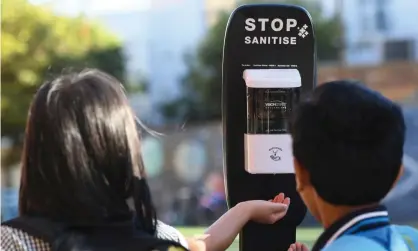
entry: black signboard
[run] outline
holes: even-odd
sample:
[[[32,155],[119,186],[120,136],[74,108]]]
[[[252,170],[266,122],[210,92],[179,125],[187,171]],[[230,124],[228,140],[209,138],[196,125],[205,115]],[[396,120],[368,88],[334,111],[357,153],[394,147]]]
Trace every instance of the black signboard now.
[[[301,7],[289,5],[245,5],[236,9],[231,15],[226,29],[223,56],[223,91],[222,95],[224,144],[224,168],[229,208],[245,200],[261,199],[269,200],[282,191],[292,200],[286,217],[274,225],[263,225],[251,222],[246,225],[240,235],[240,250],[245,251],[280,251],[287,250],[290,244],[295,242],[296,228],[304,218],[306,209],[296,190],[291,149],[291,140],[287,126],[287,120],[300,97],[314,89],[316,76],[316,57],[314,33],[309,13]]]

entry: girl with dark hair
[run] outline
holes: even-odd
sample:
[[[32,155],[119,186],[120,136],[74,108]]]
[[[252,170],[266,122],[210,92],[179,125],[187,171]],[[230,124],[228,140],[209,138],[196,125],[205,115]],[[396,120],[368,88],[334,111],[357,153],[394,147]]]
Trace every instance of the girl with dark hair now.
[[[87,70],[63,76],[41,86],[34,98],[29,111],[24,144],[19,205],[20,216],[28,221],[37,222],[45,228],[47,222],[67,226],[54,240],[50,242],[32,235],[18,224],[2,225],[1,246],[2,250],[46,251],[53,250],[114,250],[109,248],[112,244],[118,249],[115,240],[120,237],[121,243],[126,243],[127,235],[131,238],[141,235],[154,236],[181,244],[180,247],[192,250],[225,250],[233,241],[245,223],[250,220],[266,223],[274,223],[286,214],[289,199],[282,194],[276,197],[274,202],[262,201],[251,201],[240,203],[230,210],[209,228],[204,238],[187,240],[175,229],[158,221],[147,182],[140,151],[140,140],[134,115],[121,84],[114,78],[97,70]],[[103,233],[102,238],[95,242],[86,242],[87,237],[98,232]],[[104,249],[99,243],[110,243],[110,238],[113,242]],[[120,245],[119,250],[128,250]]]

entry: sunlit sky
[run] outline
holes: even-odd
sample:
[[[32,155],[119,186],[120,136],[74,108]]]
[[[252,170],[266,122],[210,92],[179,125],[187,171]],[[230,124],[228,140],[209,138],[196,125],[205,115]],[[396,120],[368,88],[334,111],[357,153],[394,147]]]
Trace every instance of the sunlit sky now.
[[[28,0],[35,4],[49,4],[53,6],[55,10],[61,13],[66,14],[78,14],[82,12],[89,14],[94,14],[115,12],[148,10],[154,5],[161,5],[174,4],[180,0]],[[333,11],[334,7],[335,0],[320,0],[323,4],[325,13],[328,14]]]
[[[151,8],[151,1],[162,1],[160,0],[28,0],[35,4],[47,4],[53,6],[55,10],[61,13],[70,14],[77,14],[82,12],[87,13],[104,13],[124,11],[131,11],[146,10]],[[161,0],[169,2],[171,0]]]

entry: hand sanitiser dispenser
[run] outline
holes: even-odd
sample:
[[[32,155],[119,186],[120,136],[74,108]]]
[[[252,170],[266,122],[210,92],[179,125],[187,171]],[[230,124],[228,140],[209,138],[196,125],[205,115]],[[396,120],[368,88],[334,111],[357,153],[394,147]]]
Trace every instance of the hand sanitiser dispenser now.
[[[247,130],[244,136],[245,154],[245,167],[248,172],[254,174],[294,173],[291,137],[288,131],[288,120],[295,105],[299,99],[301,84],[301,78],[298,69],[245,69],[243,75],[246,84],[247,112]]]
[[[222,96],[223,154],[227,201],[230,208],[241,202],[251,200],[269,200],[281,192],[292,199],[285,218],[272,225],[260,224],[251,221],[244,226],[239,239],[241,251],[269,251],[288,250],[289,246],[296,241],[296,228],[302,221],[306,213],[306,208],[297,191],[293,164],[292,141],[288,126],[289,119],[298,102],[314,88],[316,80],[315,47],[314,31],[309,13],[300,6],[274,4],[242,5],[231,14],[226,28],[223,51]]]

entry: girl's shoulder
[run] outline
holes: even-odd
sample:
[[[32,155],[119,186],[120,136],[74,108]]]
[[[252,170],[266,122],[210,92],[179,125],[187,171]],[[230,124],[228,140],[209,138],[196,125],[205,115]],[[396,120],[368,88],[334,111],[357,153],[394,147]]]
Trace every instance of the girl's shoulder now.
[[[188,248],[188,245],[186,239],[183,234],[180,233],[177,229],[158,220],[157,225],[157,237],[161,239],[173,241],[180,243],[183,246],[187,248]]]
[[[21,230],[17,229],[7,226],[0,226],[1,236],[1,250],[14,251],[50,251],[50,244],[38,238],[36,238]]]
[[[1,250],[14,251],[50,251],[51,249],[50,244],[40,239],[30,235],[22,230],[3,225],[0,227],[1,235]],[[188,248],[188,244],[185,238],[177,229],[162,222],[158,220],[157,227],[157,237],[164,240],[174,241],[180,244],[186,248]]]

